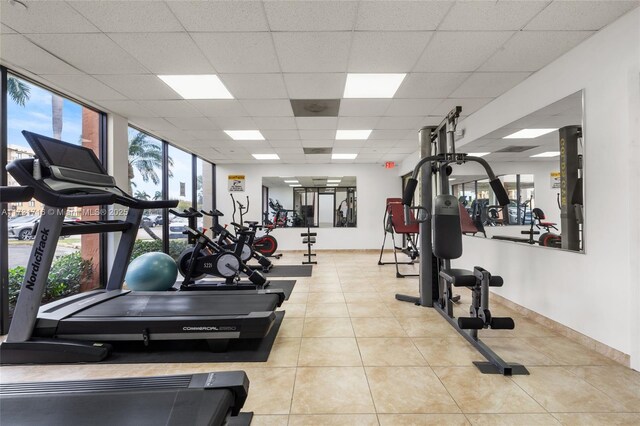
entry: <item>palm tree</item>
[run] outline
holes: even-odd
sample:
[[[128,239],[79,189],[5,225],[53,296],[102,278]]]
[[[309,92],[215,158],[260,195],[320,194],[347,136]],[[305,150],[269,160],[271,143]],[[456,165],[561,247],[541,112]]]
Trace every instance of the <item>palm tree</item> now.
[[[27,104],[26,103],[30,98],[30,87],[25,83],[14,77],[7,77],[7,90],[9,95],[14,102],[19,105],[23,107]]]
[[[150,195],[145,192],[147,191],[143,191],[137,190],[134,195],[135,198],[143,200],[148,200],[150,199]]]
[[[161,200],[162,198],[162,192],[160,191],[156,191],[154,197],[153,195],[153,200]]]
[[[131,193],[132,187],[132,181],[135,176],[135,170],[139,172],[144,182],[152,182],[157,186],[160,182],[160,177],[156,171],[162,168],[162,148],[157,144],[147,139],[147,135],[139,131],[129,142],[129,162],[128,166],[129,188],[129,193]],[[168,160],[169,166],[173,166],[173,161],[169,156]],[[169,176],[173,176],[171,170],[169,170]]]

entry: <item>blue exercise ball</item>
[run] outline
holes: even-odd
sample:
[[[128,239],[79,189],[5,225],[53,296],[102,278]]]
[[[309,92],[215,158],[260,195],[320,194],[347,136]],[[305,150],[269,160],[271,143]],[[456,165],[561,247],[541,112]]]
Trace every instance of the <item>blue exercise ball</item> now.
[[[156,252],[150,252],[142,255],[133,260],[129,265],[125,279],[128,288],[135,291],[164,291],[168,290],[175,284],[178,272],[177,264],[172,257],[164,253]]]

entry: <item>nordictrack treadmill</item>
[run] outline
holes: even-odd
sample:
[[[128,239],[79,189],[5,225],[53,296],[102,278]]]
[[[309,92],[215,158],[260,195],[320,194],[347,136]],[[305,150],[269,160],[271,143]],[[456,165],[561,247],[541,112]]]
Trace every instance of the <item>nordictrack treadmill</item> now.
[[[247,398],[249,381],[245,373],[241,371],[231,371],[190,375],[70,381],[0,384],[0,405],[2,409],[2,423],[8,425],[36,425],[65,426],[81,424],[90,424],[94,426],[110,426],[203,425],[250,425],[251,413],[239,413]]]
[[[268,334],[276,318],[274,310],[285,300],[282,291],[263,290],[258,292],[130,292],[122,287],[144,209],[176,207],[178,201],[145,201],[133,198],[116,186],[114,177],[109,176],[91,150],[47,137],[23,131],[25,137],[36,154],[36,158],[18,159],[8,165],[7,169],[19,184],[34,187],[36,199],[45,205],[7,338],[0,348],[0,364],[95,362],[103,360],[109,356],[112,348],[110,344],[122,341],[138,341],[147,345],[153,341],[205,340],[212,350],[224,350],[230,339],[260,339]],[[122,232],[116,252],[112,269],[106,288],[74,295],[40,307],[59,236],[107,232]],[[129,208],[126,220],[63,222],[67,207],[110,206],[115,203]]]

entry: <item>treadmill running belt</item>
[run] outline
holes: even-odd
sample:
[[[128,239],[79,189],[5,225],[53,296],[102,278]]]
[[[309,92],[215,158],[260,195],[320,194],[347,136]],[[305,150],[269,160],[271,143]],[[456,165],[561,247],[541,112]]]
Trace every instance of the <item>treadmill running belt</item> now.
[[[93,426],[110,426],[119,425],[123,426],[190,425],[222,425],[228,413],[228,408],[234,404],[233,393],[229,389],[210,390],[204,391],[197,389],[182,389],[180,390],[148,390],[120,392],[90,393],[66,393],[2,397],[2,423],[8,425],[34,425],[65,426],[81,424],[89,424]]]
[[[191,293],[186,297],[172,293],[169,298],[164,294],[152,295],[130,294],[114,298],[105,303],[101,303],[81,311],[73,315],[74,318],[121,317],[158,317],[203,316],[245,315],[251,312],[267,312],[275,310],[279,300],[277,295],[253,294],[238,295],[202,293]]]
[[[271,277],[312,277],[312,265],[281,265],[277,264],[268,272],[264,274],[268,279]]]

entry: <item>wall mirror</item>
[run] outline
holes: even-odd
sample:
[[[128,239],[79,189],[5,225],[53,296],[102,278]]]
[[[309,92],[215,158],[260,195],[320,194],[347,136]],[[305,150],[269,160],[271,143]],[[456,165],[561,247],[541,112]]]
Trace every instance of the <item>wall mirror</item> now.
[[[278,227],[319,227],[323,228],[340,227],[357,227],[357,188],[355,176],[284,176],[280,177],[262,177],[262,212],[265,223],[270,223]]]
[[[465,234],[513,243],[583,252],[585,246],[584,157],[583,93],[579,91],[480,138],[458,147],[460,151],[483,157],[490,163],[507,190],[511,201],[505,208],[498,206],[487,180],[480,176],[452,174],[450,178],[452,194],[456,195],[470,218]]]

